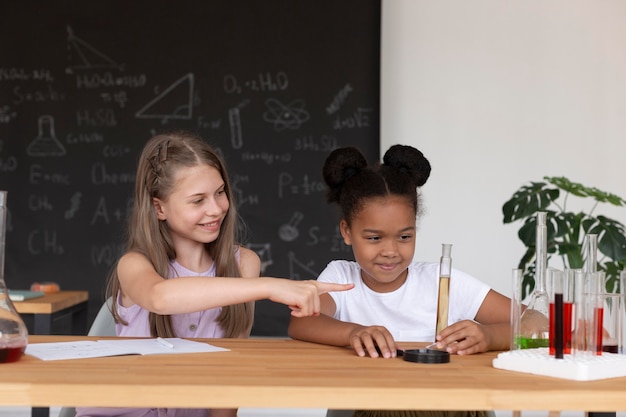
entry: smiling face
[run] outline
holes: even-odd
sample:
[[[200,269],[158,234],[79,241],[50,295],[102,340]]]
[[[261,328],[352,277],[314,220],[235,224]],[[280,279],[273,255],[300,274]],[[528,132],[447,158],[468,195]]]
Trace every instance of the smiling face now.
[[[408,266],[411,262],[415,251],[416,214],[412,206],[405,198],[397,196],[382,198],[375,198],[368,201],[364,206],[354,217],[350,225],[343,219],[340,224],[340,229],[345,243],[352,246],[355,258],[361,268],[361,275],[364,282],[370,289],[379,292],[390,292],[396,290],[406,281]]]
[[[182,242],[207,243],[216,240],[220,232],[220,228],[229,208],[229,201],[226,193],[224,180],[216,168],[206,165],[201,165],[192,167],[184,167],[177,170],[174,189],[165,201],[154,197],[153,202],[158,218],[167,222],[175,246],[179,246]]]

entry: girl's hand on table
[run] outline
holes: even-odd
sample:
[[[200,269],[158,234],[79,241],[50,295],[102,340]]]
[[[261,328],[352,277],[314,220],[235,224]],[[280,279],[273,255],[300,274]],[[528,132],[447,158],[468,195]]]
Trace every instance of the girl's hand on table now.
[[[350,344],[359,357],[364,357],[368,355],[373,358],[383,357],[384,358],[394,358],[397,354],[397,347],[392,335],[384,326],[357,326],[351,331],[349,336]]]
[[[472,320],[463,320],[447,327],[440,332],[436,337],[436,349],[444,349],[451,354],[466,355],[488,351],[489,341],[489,337],[484,326]]]

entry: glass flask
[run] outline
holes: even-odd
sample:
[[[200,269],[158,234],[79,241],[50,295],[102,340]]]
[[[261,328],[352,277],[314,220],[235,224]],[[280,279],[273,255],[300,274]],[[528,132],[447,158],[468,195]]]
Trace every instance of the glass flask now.
[[[531,295],[527,308],[521,313],[518,334],[518,338],[515,343],[520,349],[546,347],[549,347],[549,299],[546,287],[547,259],[547,227],[546,222],[547,216],[547,212],[537,212],[536,223],[536,246],[535,269],[535,287]]]
[[[4,279],[6,224],[6,209],[7,191],[0,191],[0,363],[13,362],[19,360],[22,356],[26,348],[28,340],[28,331],[23,321],[17,312],[12,302],[9,297],[8,290]]]
[[[439,281],[436,328],[436,334],[448,326],[448,317],[449,295],[451,268],[451,250],[452,244],[442,244],[442,255],[440,259]]]

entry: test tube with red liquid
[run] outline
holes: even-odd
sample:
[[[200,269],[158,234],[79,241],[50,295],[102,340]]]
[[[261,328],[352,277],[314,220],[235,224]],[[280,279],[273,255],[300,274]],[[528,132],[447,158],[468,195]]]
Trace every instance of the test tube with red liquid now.
[[[563,359],[564,353],[564,302],[563,289],[564,275],[562,271],[551,268],[548,272],[548,277],[549,287],[548,285],[550,303],[549,306],[549,351],[550,355],[554,355],[556,359]]]

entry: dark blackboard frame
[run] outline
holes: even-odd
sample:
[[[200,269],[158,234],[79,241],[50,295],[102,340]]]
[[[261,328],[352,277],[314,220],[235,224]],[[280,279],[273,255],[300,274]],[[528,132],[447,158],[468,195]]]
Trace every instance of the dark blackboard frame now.
[[[380,1],[364,0],[321,1],[253,0],[200,2],[186,1],[115,1],[99,2],[60,1],[50,2],[15,2],[4,6],[0,27],[0,47],[0,187],[8,191],[9,212],[5,276],[9,288],[22,289],[37,281],[56,281],[65,289],[87,289],[90,293],[90,320],[94,317],[103,299],[106,276],[123,248],[126,221],[131,201],[137,153],[148,138],[158,131],[184,129],[195,131],[220,151],[229,168],[241,216],[248,226],[246,244],[262,256],[264,275],[313,280],[331,259],[353,257],[338,235],[336,212],[324,202],[325,189],[320,172],[324,157],[337,146],[359,146],[371,162],[379,159],[380,65]],[[254,335],[285,336],[289,309],[267,301],[259,301],[253,331]]]

